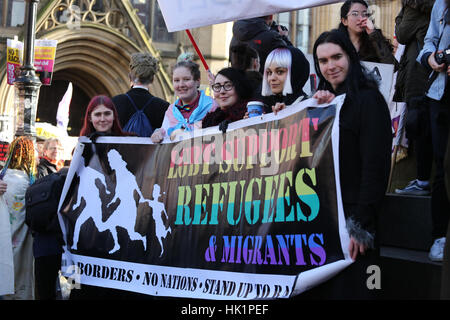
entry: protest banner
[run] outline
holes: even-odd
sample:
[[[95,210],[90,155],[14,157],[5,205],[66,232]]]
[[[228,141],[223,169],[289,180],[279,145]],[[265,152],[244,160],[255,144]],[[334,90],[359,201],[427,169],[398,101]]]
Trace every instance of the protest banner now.
[[[73,158],[62,194],[58,216],[65,241],[62,269],[77,270],[78,279],[83,284],[127,290],[151,295],[208,299],[266,299],[287,298],[300,293],[326,280],[353,262],[348,255],[349,238],[345,226],[339,183],[339,112],[345,96],[338,96],[331,104],[318,106],[313,98],[281,110],[276,116],[272,113],[231,123],[225,135],[216,127],[193,131],[176,141],[153,144],[148,139],[136,137],[99,137],[94,145],[87,137],[81,137]]]
[[[157,0],[168,30],[170,32],[183,30],[189,28],[195,28],[213,24],[217,24],[235,20],[244,19],[297,10],[339,2],[342,0],[305,0],[301,1],[295,0],[285,0],[281,1],[275,0],[195,0],[188,1],[169,0]]]
[[[24,47],[23,42],[18,41],[16,36],[14,39],[7,39],[7,84],[12,85],[17,77],[23,62],[23,49]]]
[[[34,65],[36,69],[36,73],[39,77],[42,84],[45,85],[51,85],[52,78],[55,59],[56,54],[57,40],[37,39],[39,40],[35,40],[35,58]]]

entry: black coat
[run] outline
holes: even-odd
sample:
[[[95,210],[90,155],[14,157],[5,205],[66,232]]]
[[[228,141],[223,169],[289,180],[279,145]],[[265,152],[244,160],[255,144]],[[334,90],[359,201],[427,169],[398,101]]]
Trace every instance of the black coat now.
[[[46,256],[58,255],[63,252],[62,247],[64,242],[61,231],[59,225],[56,225],[52,232],[44,233],[40,233],[33,231],[33,254],[35,258]],[[37,168],[37,179],[38,179],[57,172],[56,166],[44,158],[41,158],[39,164]]]
[[[377,89],[361,88],[358,94],[359,102],[347,96],[340,112],[339,132],[339,158],[341,191],[346,218],[352,218],[362,229],[374,234],[376,229],[376,215],[386,192],[390,168],[392,137],[391,123],[389,110],[384,98]]]
[[[402,0],[403,8],[397,16],[395,20],[396,24],[395,29],[396,36],[399,43],[405,45],[405,50],[400,60],[396,83],[394,101],[409,102],[411,98],[425,95],[426,86],[429,73],[416,59],[424,44],[424,39],[429,25],[431,10],[435,0]]]
[[[57,172],[57,170],[56,165],[55,165],[51,163],[46,159],[45,158],[41,158],[39,164],[37,168],[37,179],[49,175],[49,174]]]
[[[164,117],[166,111],[169,106],[169,102],[154,96],[148,92],[148,90],[140,88],[133,88],[127,92],[134,102],[136,106],[140,109],[147,103],[149,99],[153,98],[153,102],[146,108],[144,112],[147,116],[153,129],[154,130],[161,127]],[[118,112],[119,120],[122,127],[124,127],[135,112],[135,109],[125,94],[121,94],[112,98]]]
[[[269,53],[276,48],[289,45],[289,43],[278,32],[273,30],[268,26],[263,18],[259,17],[257,18],[245,19],[236,21],[233,25],[233,36],[229,47],[231,47],[239,43],[246,43],[258,52],[260,60],[260,72],[264,73],[264,63]]]

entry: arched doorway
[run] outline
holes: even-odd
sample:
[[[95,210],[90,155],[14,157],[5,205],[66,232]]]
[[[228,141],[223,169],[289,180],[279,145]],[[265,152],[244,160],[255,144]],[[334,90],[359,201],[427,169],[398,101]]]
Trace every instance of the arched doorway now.
[[[78,135],[81,128],[85,110],[89,101],[93,96],[101,94],[112,96],[125,92],[129,89],[128,70],[128,65],[131,54],[140,50],[136,46],[119,35],[110,32],[106,32],[97,26],[91,25],[75,32],[61,28],[47,34],[49,38],[58,40],[58,44],[55,63],[55,67],[51,86],[41,86],[38,106],[37,117],[40,121],[55,124],[57,107],[65,92],[69,83],[72,82],[74,88],[69,117],[69,135],[74,136]],[[151,89],[153,95],[164,97],[164,91],[160,79],[156,77]]]
[[[54,76],[51,87],[49,86],[45,86],[41,87],[36,120],[38,122],[46,122],[55,125],[56,123],[56,116],[59,103],[63,97],[69,85],[70,81],[64,80],[64,74],[61,75],[57,73]],[[70,109],[70,114],[68,128],[68,134],[71,136],[78,136],[82,125],[86,108],[90,100],[89,95],[84,92],[79,86],[73,84],[73,91]]]
[[[51,86],[41,86],[37,110],[37,118],[42,122],[56,123],[56,113],[58,104],[64,94],[70,81],[74,89],[69,118],[70,135],[78,135],[87,103],[94,96],[100,94],[111,96],[126,92],[129,88],[128,67],[131,54],[137,52],[148,52],[160,59],[159,53],[154,49],[148,36],[143,30],[135,11],[128,4],[121,1],[113,1],[105,2],[103,8],[81,7],[76,25],[70,24],[61,20],[57,13],[67,11],[67,4],[62,0],[54,0],[41,10],[36,29],[36,38],[57,40],[58,42]],[[149,91],[154,95],[169,101],[173,99],[173,90],[170,79],[161,62],[159,71]],[[6,85],[6,79],[0,83],[0,114],[14,116],[15,110],[15,100],[14,87]],[[94,0],[87,1],[94,4]]]

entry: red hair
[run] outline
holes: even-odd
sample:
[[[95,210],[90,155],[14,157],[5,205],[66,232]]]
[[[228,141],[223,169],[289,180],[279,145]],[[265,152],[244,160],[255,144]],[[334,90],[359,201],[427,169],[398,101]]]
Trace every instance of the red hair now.
[[[121,126],[119,120],[118,114],[115,106],[112,100],[108,97],[104,95],[97,95],[92,98],[89,103],[86,110],[83,127],[80,132],[80,136],[87,136],[91,134],[96,131],[91,121],[90,120],[92,111],[99,105],[103,105],[112,111],[114,116],[113,125],[111,129],[111,135],[118,136],[125,136],[130,135],[123,131]]]

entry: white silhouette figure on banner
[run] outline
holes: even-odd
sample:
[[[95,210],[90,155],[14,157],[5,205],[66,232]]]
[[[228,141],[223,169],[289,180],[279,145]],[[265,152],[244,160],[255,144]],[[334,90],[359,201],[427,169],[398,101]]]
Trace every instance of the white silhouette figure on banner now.
[[[171,232],[171,227],[166,228],[162,219],[161,215],[163,212],[165,216],[168,220],[168,215],[165,208],[164,203],[157,201],[161,194],[160,191],[160,187],[158,184],[154,184],[153,189],[153,200],[149,201],[149,204],[152,208],[152,216],[155,223],[155,233],[157,237],[161,247],[161,252],[160,256],[162,256],[164,249],[162,239],[166,237],[169,232]]]
[[[102,204],[99,190],[94,183],[98,178],[104,186],[107,193],[105,179],[104,175],[95,170],[90,167],[86,167],[81,165],[76,172],[80,179],[80,186],[90,186],[88,187],[78,188],[78,195],[76,204],[73,207],[73,211],[81,205],[81,199],[84,198],[86,205],[85,207],[77,219],[75,225],[73,237],[73,243],[71,249],[77,250],[77,247],[81,226],[91,217],[100,232],[105,231],[101,229],[103,223],[102,220]]]
[[[139,203],[147,203],[152,209],[152,214],[155,224],[155,232],[161,247],[161,256],[164,251],[162,240],[171,231],[170,227],[166,228],[162,217],[162,213],[168,218],[164,203],[158,201],[160,195],[160,186],[154,183],[153,192],[153,196],[154,200],[145,199],[136,181],[136,177],[126,168],[127,164],[117,150],[111,149],[107,156],[111,169],[115,171],[116,181],[116,187],[114,196],[107,206],[108,208],[117,201],[120,201],[114,211],[104,223],[102,220],[102,204],[98,187],[95,193],[90,186],[95,186],[96,179],[100,179],[106,188],[105,177],[95,170],[89,167],[81,167],[81,172],[76,171],[80,178],[80,186],[84,186],[78,189],[78,198],[77,203],[74,207],[74,210],[81,205],[81,198],[85,198],[86,206],[78,218],[75,225],[74,238],[72,249],[76,250],[81,226],[91,217],[92,217],[99,232],[110,231],[114,241],[114,246],[109,252],[109,255],[119,250],[120,246],[118,239],[117,227],[124,228],[127,232],[130,240],[141,240],[145,251],[147,246],[147,238],[135,231],[135,227],[137,216],[137,210],[134,192],[136,191],[139,197]]]
[[[120,249],[117,234],[117,227],[121,227],[127,230],[130,240],[141,240],[146,251],[146,237],[138,233],[134,229],[137,216],[137,209],[134,197],[134,191],[136,191],[140,197],[139,202],[140,203],[148,202],[142,194],[137,184],[135,176],[126,168],[127,164],[116,150],[113,149],[108,152],[108,158],[110,166],[115,172],[116,176],[116,186],[115,195],[108,206],[119,199],[121,201],[115,210],[104,224],[104,228],[110,230],[113,236],[114,244],[114,248],[109,252],[110,254]],[[131,210],[134,206],[135,210]]]

